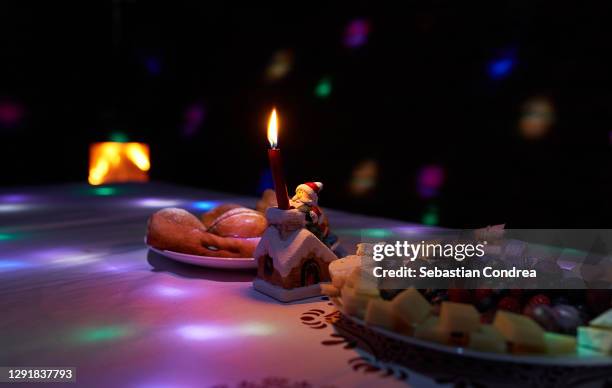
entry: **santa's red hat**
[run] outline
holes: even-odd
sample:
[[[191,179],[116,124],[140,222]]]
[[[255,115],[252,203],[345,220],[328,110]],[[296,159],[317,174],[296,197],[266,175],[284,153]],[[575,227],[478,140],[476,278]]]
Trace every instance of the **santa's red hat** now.
[[[298,185],[295,191],[299,190],[302,190],[309,194],[312,200],[316,202],[318,199],[318,193],[322,190],[323,186],[324,185],[320,182],[308,182]]]

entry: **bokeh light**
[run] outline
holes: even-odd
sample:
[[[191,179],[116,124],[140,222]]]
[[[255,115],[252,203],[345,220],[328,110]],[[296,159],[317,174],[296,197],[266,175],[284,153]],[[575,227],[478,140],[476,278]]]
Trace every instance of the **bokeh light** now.
[[[279,50],[273,54],[273,56],[269,64],[266,69],[265,74],[265,78],[269,81],[277,81],[283,78],[290,72],[293,65],[293,54],[291,50]]]
[[[344,33],[343,42],[346,47],[352,48],[356,48],[362,46],[367,43],[369,34],[371,29],[370,22],[365,19],[354,19],[347,24],[346,28]]]
[[[144,182],[148,181],[148,172],[151,166],[148,145],[143,143],[130,142],[126,143],[110,142],[102,142],[90,144],[89,172],[88,181],[91,185],[99,185],[104,183],[123,182]]]
[[[206,114],[204,106],[202,102],[198,102],[190,105],[186,108],[183,117],[183,122],[182,135],[186,137],[192,137],[198,133],[205,118]]]
[[[518,125],[520,133],[526,140],[536,140],[544,137],[549,133],[555,121],[555,108],[553,103],[549,98],[541,96],[536,96],[528,99],[524,102],[521,108],[521,112]]]
[[[500,80],[505,78],[509,76],[512,72],[516,65],[517,61],[515,50],[503,50],[505,51],[498,56],[489,61],[487,65],[487,71],[490,78],[494,80]]]
[[[0,127],[8,128],[12,128],[18,126],[21,122],[23,118],[25,110],[22,105],[14,101],[8,100],[0,100]]]
[[[324,99],[330,96],[332,91],[332,87],[331,78],[327,77],[323,77],[317,84],[314,91],[315,95],[319,98]]]
[[[109,139],[111,142],[124,143],[128,142],[129,140],[128,136],[124,132],[116,131],[115,131],[110,134]]]
[[[444,183],[446,175],[444,167],[437,165],[426,165],[420,169],[417,175],[417,191],[422,198],[430,198],[438,195],[440,190]]]
[[[150,56],[144,59],[144,65],[149,75],[155,76],[159,76],[161,74],[162,70],[162,65],[161,61],[158,57],[152,56]]]
[[[439,224],[439,212],[437,207],[432,205],[433,206],[429,206],[425,213],[423,214],[421,222],[426,225],[430,226],[434,226]]]
[[[372,192],[376,187],[378,183],[379,173],[379,165],[377,161],[373,159],[367,159],[358,163],[353,170],[349,190],[352,195],[359,197],[366,196]]]

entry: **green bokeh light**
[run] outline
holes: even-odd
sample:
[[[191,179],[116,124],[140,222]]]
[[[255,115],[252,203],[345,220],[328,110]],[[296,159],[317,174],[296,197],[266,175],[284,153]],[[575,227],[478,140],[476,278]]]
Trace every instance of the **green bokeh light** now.
[[[429,226],[433,226],[438,225],[439,221],[438,211],[436,207],[432,207],[423,215],[422,219],[422,223]]]
[[[332,85],[331,81],[327,76],[319,81],[315,88],[315,95],[320,98],[328,98],[331,93],[332,89]]]
[[[122,132],[117,131],[111,133],[109,139],[110,137],[110,141],[124,143],[129,141],[128,135]]]
[[[118,326],[104,326],[88,328],[80,330],[76,333],[76,339],[80,342],[87,343],[108,341],[124,337],[130,334],[131,330],[124,326]]]

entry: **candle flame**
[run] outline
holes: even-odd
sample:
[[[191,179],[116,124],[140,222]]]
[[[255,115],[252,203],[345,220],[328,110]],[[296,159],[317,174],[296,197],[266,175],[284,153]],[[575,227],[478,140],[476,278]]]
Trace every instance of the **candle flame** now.
[[[276,109],[274,108],[271,113],[268,125],[267,136],[269,143],[272,148],[276,148],[277,147],[278,139],[278,121],[277,116]]]

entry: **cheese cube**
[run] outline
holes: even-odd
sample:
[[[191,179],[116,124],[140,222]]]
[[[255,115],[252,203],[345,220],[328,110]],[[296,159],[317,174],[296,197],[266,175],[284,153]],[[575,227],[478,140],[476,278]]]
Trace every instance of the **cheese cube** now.
[[[396,296],[396,297],[391,301],[395,316],[406,324],[411,325],[421,322],[431,313],[431,305],[419,291],[414,288],[409,288]]]
[[[357,294],[354,289],[345,285],[342,290],[341,295],[342,305],[345,313],[351,315],[355,316],[359,318],[363,318],[368,302],[371,298],[367,296]]]
[[[348,277],[344,281],[343,287],[353,288],[355,292],[361,295],[376,297],[380,295],[379,291],[378,286],[375,279],[367,276],[366,274],[362,274],[361,268],[355,268]]]
[[[344,276],[334,276],[332,279],[332,283],[336,288],[341,289],[342,289],[346,280],[346,277]]]
[[[442,302],[440,314],[440,327],[449,334],[462,333],[468,333],[478,329],[480,325],[480,316],[474,305],[451,302],[446,302]]]
[[[321,283],[320,285],[321,289],[321,293],[327,296],[332,297],[339,296],[340,294],[340,290],[333,285],[329,284]]]
[[[355,288],[361,277],[361,269],[359,268],[354,268],[347,277],[345,283],[346,286],[350,287]]]
[[[546,350],[548,354],[555,355],[568,354],[572,354],[576,353],[576,346],[577,342],[575,337],[572,335],[567,335],[549,332],[544,333],[544,338],[546,345]]]
[[[497,329],[491,325],[485,324],[480,326],[478,330],[471,332],[469,339],[468,346],[473,349],[483,351],[501,353],[506,352],[506,343],[505,339]]]
[[[612,330],[612,310],[611,308],[594,319],[589,323],[589,326],[595,327],[603,329]]]
[[[417,325],[414,329],[414,336],[419,339],[441,343],[446,343],[448,338],[448,334],[443,331],[440,327],[439,322],[439,318],[434,316],[430,316],[421,323]]]
[[[368,303],[365,315],[365,322],[370,325],[374,325],[382,327],[386,329],[392,330],[394,326],[391,302],[380,299],[371,299]]]
[[[546,348],[544,340],[544,331],[537,323],[530,318],[526,316],[505,311],[499,310],[496,314],[493,325],[503,336],[510,345],[510,351],[514,353],[535,353],[544,352]]]
[[[578,346],[587,348],[602,353],[612,355],[612,331],[595,327],[588,327],[582,326],[578,328],[577,338]]]

